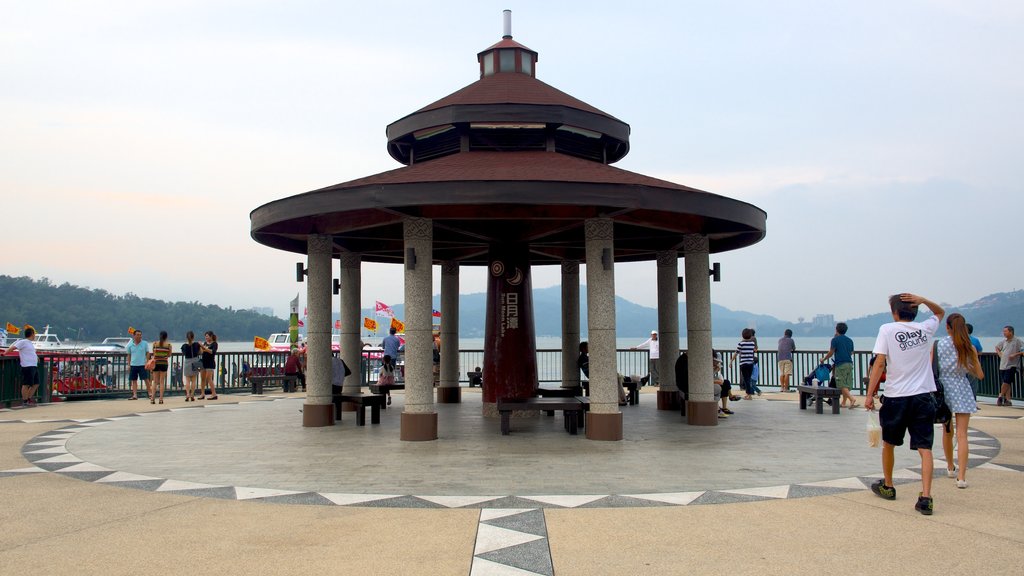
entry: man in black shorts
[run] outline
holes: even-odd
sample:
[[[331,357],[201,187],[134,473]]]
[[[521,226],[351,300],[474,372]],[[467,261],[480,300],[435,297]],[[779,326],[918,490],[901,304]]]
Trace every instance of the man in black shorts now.
[[[886,373],[885,401],[879,415],[883,441],[882,454],[883,479],[871,485],[871,490],[877,495],[888,500],[896,500],[896,491],[892,483],[895,447],[903,444],[906,433],[910,433],[910,448],[918,451],[921,461],[922,489],[914,509],[925,515],[933,514],[933,500],[930,494],[933,470],[932,450],[936,404],[932,394],[936,389],[931,367],[931,351],[935,333],[944,315],[943,308],[930,300],[911,294],[898,294],[890,297],[889,302],[894,322],[881,325],[873,350],[877,357],[871,368],[868,390],[864,408],[874,410],[874,397],[878,390],[882,374]],[[923,322],[915,322],[920,304],[927,306],[935,314]]]
[[[1001,361],[999,366],[1001,387],[997,399],[997,405],[1004,406],[1012,406],[1011,395],[1011,389],[1017,377],[1022,356],[1024,356],[1024,342],[1019,338],[1015,337],[1014,327],[1008,325],[1003,328],[1004,341],[999,342],[994,348]]]

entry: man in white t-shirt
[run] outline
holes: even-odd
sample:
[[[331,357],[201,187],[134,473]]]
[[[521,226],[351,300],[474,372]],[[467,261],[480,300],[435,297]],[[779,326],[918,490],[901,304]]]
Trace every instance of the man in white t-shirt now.
[[[937,304],[920,296],[905,293],[889,297],[889,302],[894,322],[885,324],[880,327],[873,351],[879,361],[873,362],[864,408],[874,410],[874,396],[878,390],[882,373],[886,371],[886,385],[884,401],[879,413],[883,441],[882,454],[883,479],[871,485],[872,492],[885,499],[893,501],[897,495],[892,483],[895,446],[902,446],[906,432],[910,432],[910,448],[918,451],[921,461],[922,490],[914,509],[926,515],[933,513],[933,501],[930,493],[933,469],[932,451],[936,403],[932,394],[936,388],[931,366],[931,352],[934,335],[944,316],[944,309]],[[935,314],[923,322],[915,322],[920,304],[927,306]]]
[[[7,353],[18,352],[22,378],[22,407],[31,407],[37,405],[34,397],[39,385],[38,358],[34,343],[35,330],[31,327],[26,327],[24,333],[25,338],[17,340],[8,348]]]

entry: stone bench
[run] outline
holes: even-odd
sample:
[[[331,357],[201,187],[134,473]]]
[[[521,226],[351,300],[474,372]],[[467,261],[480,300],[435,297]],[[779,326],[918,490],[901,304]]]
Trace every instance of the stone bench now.
[[[497,403],[497,409],[501,417],[501,435],[510,435],[510,419],[513,411],[525,411],[534,410],[554,412],[561,409],[564,413],[564,425],[567,432],[572,435],[577,435],[585,409],[584,400],[578,397],[570,398],[537,398],[515,399],[499,399]]]
[[[268,375],[253,375],[247,376],[251,386],[251,393],[255,395],[262,395],[264,386],[266,382],[280,381],[284,391],[288,391],[289,388],[296,388],[297,376],[293,374],[289,375],[283,374],[270,374]]]

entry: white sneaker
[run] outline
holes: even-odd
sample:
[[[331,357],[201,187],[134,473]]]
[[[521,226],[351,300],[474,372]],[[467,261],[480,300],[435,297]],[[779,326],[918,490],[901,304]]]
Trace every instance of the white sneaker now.
[[[955,467],[951,469],[947,468],[946,473],[947,477],[950,478],[955,478],[956,476],[956,469]]]
[[[968,487],[968,484],[966,480],[957,480],[956,482],[957,488],[964,489]]]

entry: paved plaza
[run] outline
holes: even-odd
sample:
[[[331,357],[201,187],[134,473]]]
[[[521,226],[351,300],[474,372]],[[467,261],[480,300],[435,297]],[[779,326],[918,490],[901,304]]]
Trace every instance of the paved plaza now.
[[[964,573],[1019,574],[1024,570],[1021,489],[1024,484],[1024,410],[987,405],[972,421],[970,487],[959,491],[937,461],[936,515],[925,518],[912,510],[920,480],[916,453],[897,449],[897,501],[883,501],[865,489],[880,474],[879,450],[866,447],[865,414],[861,408],[835,415],[798,410],[795,394],[766,394],[763,399],[735,403],[736,414],[716,427],[686,426],[678,413],[657,411],[653,391],[643,392],[640,405],[624,407],[624,441],[597,442],[564,433],[561,414],[513,420],[511,436],[500,436],[497,420],[482,417],[479,390],[463,389],[463,404],[440,404],[437,442],[398,441],[402,393],[377,425],[357,426],[351,412],[332,428],[301,428],[302,394],[222,396],[217,402],[187,404],[175,396],[162,406],[124,400],[69,402],[0,412],[0,485],[5,498],[0,563],[15,573],[52,574],[225,573],[454,574],[679,574],[727,571],[742,574],[850,574],[881,570],[924,574],[955,567]],[[807,544],[834,541],[831,555]],[[949,557],[936,553],[935,541],[949,542]]]

